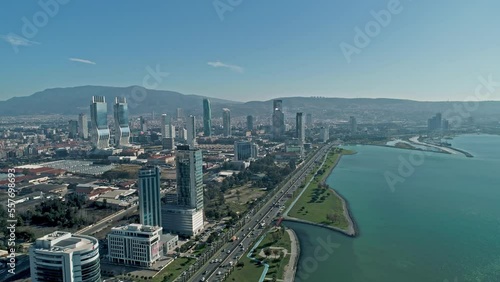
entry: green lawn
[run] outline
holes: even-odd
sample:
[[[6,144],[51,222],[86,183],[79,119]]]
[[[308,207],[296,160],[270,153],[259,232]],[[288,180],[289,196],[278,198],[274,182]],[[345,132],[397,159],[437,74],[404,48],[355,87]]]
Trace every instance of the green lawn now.
[[[258,262],[249,259],[245,256],[240,261],[244,262],[244,267],[235,267],[233,272],[231,273],[226,281],[258,281],[260,278],[264,270],[264,266]],[[291,242],[287,232],[283,233],[280,231],[275,231],[277,232],[275,236],[268,232],[266,236],[254,251],[253,256],[260,260],[264,259],[258,255],[262,249],[270,247],[281,247],[286,248],[290,253],[291,247]],[[288,254],[281,259],[266,259],[265,261],[269,266],[269,270],[265,278],[271,278],[283,279],[285,266],[290,262],[290,255]]]
[[[189,266],[195,262],[195,260],[191,258],[179,257],[172,262],[164,269],[154,278],[150,280],[142,280],[145,281],[157,282],[168,281],[172,281],[180,275],[181,273],[189,268]],[[165,280],[164,281],[164,277],[169,277]]]
[[[334,226],[346,230],[348,226],[348,222],[343,212],[343,206],[340,198],[335,195],[329,188],[320,185],[328,176],[333,166],[341,155],[341,154],[330,151],[323,167],[318,170],[319,174],[315,175],[316,169],[312,174],[308,176],[307,181],[314,176],[314,179],[306,189],[307,189],[292,208],[288,215],[300,219],[306,220],[311,222],[324,224]],[[343,150],[342,154],[351,154],[355,152]]]
[[[264,266],[258,262],[248,259],[245,254],[240,261],[244,263],[244,267],[235,267],[232,273],[228,277],[225,281],[237,281],[235,282],[244,281],[259,281],[260,278],[264,270]]]

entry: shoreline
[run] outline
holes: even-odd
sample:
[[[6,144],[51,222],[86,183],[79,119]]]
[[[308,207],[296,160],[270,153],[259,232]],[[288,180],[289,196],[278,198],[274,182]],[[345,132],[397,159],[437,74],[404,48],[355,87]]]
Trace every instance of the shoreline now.
[[[359,232],[358,227],[350,212],[348,203],[336,190],[329,186],[328,186],[332,193],[339,198],[342,204],[343,214],[348,222],[348,226],[346,230],[334,226],[310,221],[288,216],[288,213],[296,203],[295,201],[288,209],[286,213],[283,217],[283,220],[293,222],[297,222],[325,228],[338,232],[346,236],[350,237],[354,237],[358,236]],[[343,156],[346,155],[341,153],[329,170],[320,182],[322,184],[326,184],[326,181],[338,164]],[[354,152],[347,155],[353,155],[358,152]],[[304,192],[309,187],[304,187]],[[297,199],[297,200],[302,196],[302,192]],[[326,155],[325,158],[326,161]]]
[[[288,234],[291,242],[291,246],[290,259],[289,264],[286,266],[284,276],[283,274],[284,281],[294,281],[296,274],[297,269],[300,256],[300,243],[298,237],[293,229],[287,227],[286,231]],[[295,254],[294,251],[294,247],[295,249]]]

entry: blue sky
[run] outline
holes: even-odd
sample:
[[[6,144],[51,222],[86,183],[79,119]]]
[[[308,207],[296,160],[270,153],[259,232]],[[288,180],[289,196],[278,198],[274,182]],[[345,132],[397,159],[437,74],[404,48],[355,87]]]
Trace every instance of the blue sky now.
[[[394,0],[273,0],[205,0],[134,1],[126,0],[90,1],[60,0],[57,12],[47,16],[48,21],[44,23],[44,11],[38,1],[3,0],[0,6],[0,101],[15,96],[25,96],[47,88],[92,85],[126,86],[143,84],[143,80],[148,74],[146,67],[157,68],[170,74],[155,87],[162,89],[243,101],[268,99],[287,96],[369,97],[384,97],[420,100],[463,100],[472,95],[478,83],[478,76],[492,76],[494,81],[500,81],[500,18],[497,14],[500,9],[500,1],[432,0],[400,0],[397,13],[391,13],[391,20],[370,38],[370,42],[347,60],[339,46],[343,42],[355,47],[356,26],[362,30],[375,18],[370,11],[388,11]],[[24,28],[23,16],[37,28],[37,32]],[[219,14],[214,6],[231,9]],[[500,91],[489,99],[500,100]],[[58,3],[54,0],[41,0],[42,3]]]

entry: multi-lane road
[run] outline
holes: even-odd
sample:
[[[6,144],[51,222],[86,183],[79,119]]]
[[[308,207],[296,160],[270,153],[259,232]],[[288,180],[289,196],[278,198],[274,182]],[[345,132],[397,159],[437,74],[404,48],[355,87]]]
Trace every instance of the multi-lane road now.
[[[294,192],[303,182],[307,176],[315,167],[315,163],[319,163],[332,145],[325,145],[317,150],[312,157],[308,158],[288,179],[283,185],[266,196],[263,201],[265,203],[258,209],[251,210],[243,220],[243,222],[238,230],[230,230],[237,239],[232,242],[228,241],[220,246],[218,250],[214,250],[214,246],[211,247],[214,255],[210,258],[198,270],[189,280],[185,275],[180,277],[179,281],[188,281],[192,282],[205,281],[222,281],[232,267],[230,264],[234,266],[237,262],[258,239],[265,228],[261,228],[261,222],[266,226],[272,223],[274,219],[278,216],[279,207],[284,204],[287,199],[289,194]]]

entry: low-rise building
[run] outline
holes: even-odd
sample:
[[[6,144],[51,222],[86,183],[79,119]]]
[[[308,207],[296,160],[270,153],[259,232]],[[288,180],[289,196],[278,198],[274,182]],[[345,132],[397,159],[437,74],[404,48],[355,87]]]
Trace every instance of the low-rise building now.
[[[119,227],[114,227],[108,235],[108,257],[111,262],[121,264],[148,267],[152,266],[160,257],[163,251],[163,246],[161,242],[162,227],[137,224],[131,224]]]

